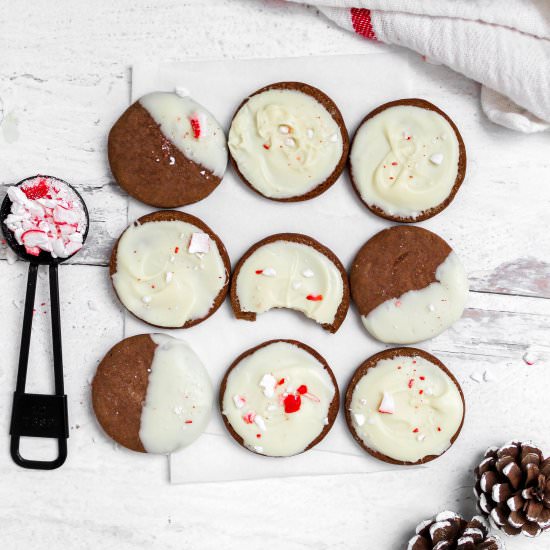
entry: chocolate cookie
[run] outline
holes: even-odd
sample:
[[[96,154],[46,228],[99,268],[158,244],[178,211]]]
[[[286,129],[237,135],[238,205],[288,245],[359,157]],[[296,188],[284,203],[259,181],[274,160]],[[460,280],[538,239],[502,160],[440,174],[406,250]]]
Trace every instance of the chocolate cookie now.
[[[202,200],[215,189],[223,177],[227,164],[227,147],[224,132],[212,114],[189,97],[181,97],[174,93],[164,92],[155,92],[142,97],[125,111],[111,129],[108,140],[108,155],[112,173],[120,186],[133,197],[149,205],[166,208],[183,206]]]
[[[245,351],[231,365],[223,378],[219,395],[219,403],[224,423],[229,432],[236,441],[250,451],[267,456],[278,457],[292,456],[309,450],[323,439],[330,430],[338,413],[339,405],[339,391],[333,372],[324,358],[312,348],[296,340],[272,340]]]
[[[455,124],[446,114],[433,104],[422,99],[404,99],[383,104],[367,115],[360,125],[353,139],[350,156],[350,173],[352,182],[359,197],[372,212],[385,219],[401,222],[418,222],[436,215],[450,204],[464,180],[466,169],[466,151],[463,140]]]
[[[464,421],[465,405],[462,389],[455,378],[439,359],[424,351],[414,348],[393,348],[373,355],[356,370],[347,389],[345,399],[345,411],[346,421],[354,438],[364,450],[376,458],[389,463],[404,465],[423,464],[440,456],[454,443],[460,432]]]
[[[213,390],[208,374],[197,355],[185,342],[163,334],[144,334],[124,339],[112,348],[99,365],[92,383],[92,401],[95,414],[104,431],[119,444],[134,451],[165,454],[173,452],[190,444],[201,435],[210,419],[213,401]]]
[[[233,165],[242,180],[255,191],[267,198],[283,202],[301,201],[316,197],[328,189],[343,171],[349,150],[349,139],[342,115],[332,100],[319,89],[300,82],[280,82],[263,87],[245,99],[234,116],[229,133],[228,142]]]
[[[351,293],[365,327],[370,334],[382,342],[406,344],[418,342],[438,335],[460,318],[463,312],[468,294],[468,283],[466,274],[458,257],[441,237],[425,229],[408,226],[395,226],[377,233],[361,248],[353,262],[350,274]]]
[[[229,284],[230,261],[222,241],[209,227],[196,217],[177,211],[157,211],[140,218],[125,230],[115,245],[110,259],[110,274],[116,294],[125,307],[138,318],[154,326],[169,328],[187,328],[202,322],[218,309],[226,296]]]
[[[287,308],[301,311],[307,317],[314,320],[331,333],[336,332],[344,321],[349,307],[349,289],[346,270],[333,252],[309,236],[291,233],[283,233],[270,236],[253,245],[238,262],[232,278],[230,294],[233,311],[237,318],[254,321],[257,315],[273,308]]]

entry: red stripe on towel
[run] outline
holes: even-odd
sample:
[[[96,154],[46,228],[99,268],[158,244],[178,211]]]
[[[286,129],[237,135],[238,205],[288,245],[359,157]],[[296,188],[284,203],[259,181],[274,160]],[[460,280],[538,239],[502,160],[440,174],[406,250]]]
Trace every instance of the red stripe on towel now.
[[[371,19],[371,10],[362,8],[351,8],[351,19],[353,28],[355,32],[370,40],[377,40],[372,24]]]

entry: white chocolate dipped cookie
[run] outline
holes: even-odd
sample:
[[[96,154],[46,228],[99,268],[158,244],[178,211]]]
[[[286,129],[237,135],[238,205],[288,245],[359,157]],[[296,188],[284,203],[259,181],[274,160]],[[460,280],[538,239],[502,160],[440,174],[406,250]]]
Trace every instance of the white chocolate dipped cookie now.
[[[240,105],[233,119],[228,138],[229,149],[234,166],[243,181],[255,191],[267,198],[280,201],[302,201],[318,196],[331,186],[343,171],[349,150],[349,139],[342,116],[334,102],[320,90],[301,82],[282,82],[267,86],[253,93]]]
[[[354,137],[350,154],[350,173],[353,184],[360,198],[371,211],[386,219],[402,222],[417,222],[432,217],[448,206],[455,196],[465,176],[466,168],[466,150],[461,136],[454,122],[436,106],[422,99],[405,99],[384,104],[367,115],[359,127]]]
[[[335,377],[325,359],[309,346],[295,340],[273,340],[262,344],[245,352],[235,360],[228,370],[221,384],[219,400],[223,419],[226,427],[235,440],[249,450],[258,454],[275,457],[288,457],[308,450],[321,441],[330,430],[337,415],[339,406],[339,392]]]
[[[189,445],[202,434],[211,416],[214,395],[212,385],[207,372],[199,358],[186,342],[163,334],[144,334],[124,339],[112,348],[99,365],[92,384],[92,401],[95,414],[104,431],[118,443],[134,451],[162,454],[168,454]]]
[[[440,456],[452,445],[458,436],[463,424],[465,409],[463,393],[456,379],[437,358],[426,352],[413,348],[393,348],[376,354],[363,363],[354,374],[346,392],[345,405],[346,421],[355,440],[369,453],[379,459],[390,463],[408,465],[428,462]]]
[[[227,166],[228,154],[225,134],[219,123],[207,109],[189,97],[169,92],[153,92],[142,97],[125,111],[111,129],[108,142],[108,152],[111,169],[116,180],[123,189],[137,199],[152,206],[168,208],[187,205],[203,199],[215,189],[223,177]]]
[[[301,312],[330,332],[335,333],[344,321],[349,305],[349,286],[345,269],[333,252],[309,236],[291,233],[271,235],[252,246],[241,259],[235,268],[230,291],[232,307],[237,318],[254,321],[258,315],[274,308],[286,308]]]
[[[395,226],[377,233],[361,248],[353,262],[350,274],[351,293],[359,311],[364,326],[373,337],[385,343],[408,344],[419,342],[436,336],[448,328],[462,316],[468,296],[468,282],[466,274],[458,256],[442,238],[426,229],[410,226]]]
[[[118,297],[124,306],[138,318],[152,325],[167,328],[187,328],[203,321],[217,310],[225,298],[229,286],[230,261],[222,241],[209,227],[196,217],[177,211],[159,211],[142,217],[126,229],[117,242],[111,255],[110,268],[112,283]]]

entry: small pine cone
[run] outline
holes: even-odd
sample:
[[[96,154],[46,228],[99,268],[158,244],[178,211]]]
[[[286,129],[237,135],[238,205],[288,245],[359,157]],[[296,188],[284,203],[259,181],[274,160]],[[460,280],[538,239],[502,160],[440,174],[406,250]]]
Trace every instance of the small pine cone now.
[[[416,534],[408,543],[407,550],[504,550],[504,544],[497,536],[489,535],[488,525],[482,517],[476,516],[468,522],[459,515],[453,512],[446,511],[440,513],[433,519],[425,521],[418,525],[416,529]]]
[[[481,513],[488,518],[493,527],[500,529],[509,535],[517,535],[521,533],[529,537],[536,537],[546,530],[550,529],[550,457],[544,459],[541,450],[532,444],[513,441],[500,448],[491,448],[486,451],[483,461],[475,470],[476,483],[474,489]]]

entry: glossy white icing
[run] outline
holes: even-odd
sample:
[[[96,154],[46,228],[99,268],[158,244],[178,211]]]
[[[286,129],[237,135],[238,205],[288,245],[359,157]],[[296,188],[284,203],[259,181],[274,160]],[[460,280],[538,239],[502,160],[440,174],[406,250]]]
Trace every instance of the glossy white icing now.
[[[161,131],[188,159],[200,164],[221,178],[224,174],[227,164],[228,155],[225,135],[220,125],[211,113],[188,96],[181,96],[175,93],[167,92],[154,92],[140,98],[139,103],[144,107],[159,126]]]
[[[351,168],[353,178],[362,198],[367,204],[378,207],[388,214],[403,217],[416,217],[424,211],[439,205],[449,196],[457,178],[459,155],[459,143],[453,128],[444,117],[433,111],[411,105],[401,105],[388,108],[366,121],[357,131],[350,154]]]
[[[215,241],[209,238],[209,251],[205,253],[190,253],[189,248],[194,233],[203,234],[202,230],[192,224],[181,221],[153,221],[140,225],[132,224],[122,235],[118,243],[116,271],[112,277],[116,292],[124,306],[142,320],[158,326],[167,327],[181,327],[188,321],[204,317],[211,309],[215,299],[225,284],[228,277],[223,261]]]
[[[373,367],[369,368],[364,376],[357,383],[353,392],[350,407],[352,424],[356,432],[368,448],[399,461],[415,462],[429,455],[441,455],[451,444],[451,440],[461,425],[464,412],[464,406],[459,390],[451,378],[437,365],[419,356],[410,357],[399,356],[391,359],[382,359]],[[394,403],[393,411],[385,412],[381,404],[386,396],[390,396]],[[357,420],[363,418],[363,422]]]
[[[295,90],[272,89],[250,97],[234,117],[228,137],[229,147],[241,173],[250,184],[265,196],[272,198],[286,198],[300,196],[312,190],[327,179],[339,163],[343,150],[342,134],[338,125],[322,104],[308,94]]]
[[[367,315],[362,317],[362,322],[370,334],[379,340],[386,343],[407,344],[414,343],[434,337],[445,330],[461,317],[468,297],[468,280],[464,269],[456,253],[452,251],[436,271],[436,277],[437,281],[422,289],[407,292],[398,298],[388,300],[378,306]]]
[[[157,346],[155,350],[147,387],[145,402],[142,409],[139,437],[146,451],[150,453],[167,454],[189,445],[201,435],[210,419],[213,401],[213,390],[209,376],[198,356],[185,342],[164,334],[150,334],[151,338]]]
[[[237,434],[242,437],[246,446],[257,453],[273,456],[289,456],[303,452],[309,444],[317,438],[325,427],[329,410],[335,391],[332,379],[322,364],[311,354],[299,346],[286,342],[274,342],[260,348],[245,358],[229,372],[222,404],[222,412]]]
[[[311,246],[286,240],[280,240],[260,246],[246,259],[239,272],[237,279],[237,295],[242,311],[248,312],[261,313],[273,308],[288,308],[303,312],[308,317],[320,323],[332,323],[343,298],[344,287],[341,272],[329,258]]]

